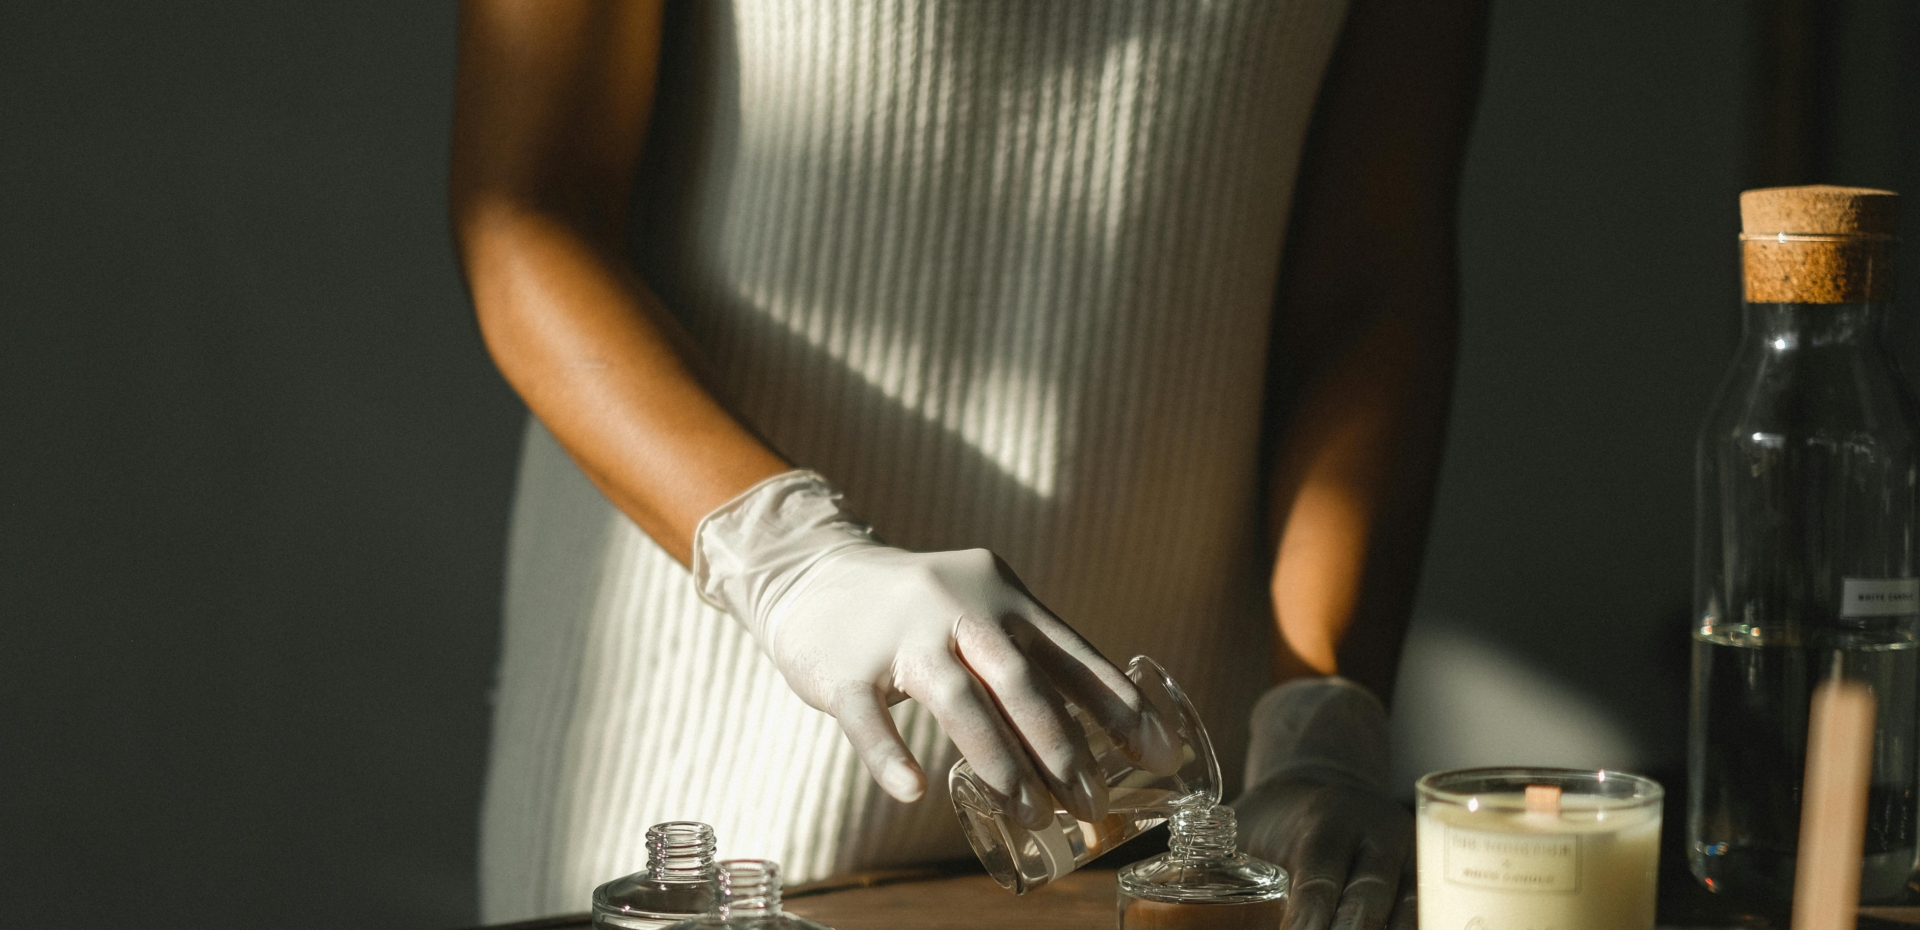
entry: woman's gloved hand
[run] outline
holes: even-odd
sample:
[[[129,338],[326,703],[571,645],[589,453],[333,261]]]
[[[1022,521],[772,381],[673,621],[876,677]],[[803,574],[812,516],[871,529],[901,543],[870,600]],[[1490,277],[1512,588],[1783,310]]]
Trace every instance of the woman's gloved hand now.
[[[1288,869],[1292,882],[1285,930],[1377,930],[1384,927],[1411,930],[1417,925],[1412,814],[1387,794],[1388,748],[1386,711],[1377,699],[1362,686],[1341,677],[1298,679],[1268,691],[1253,710],[1245,792],[1231,804],[1241,825],[1241,845],[1252,853]]]
[[[918,553],[887,546],[840,506],[838,493],[813,471],[792,471],[769,478],[704,518],[695,532],[692,569],[700,597],[741,620],[799,697],[835,718],[876,781],[894,798],[912,802],[924,794],[927,780],[886,710],[909,696],[925,704],[983,780],[998,792],[1018,822],[1037,828],[1053,821],[1054,797],[1080,820],[1098,820],[1107,813],[1105,784],[1081,730],[1069,716],[1062,699],[1085,709],[1131,755],[1151,768],[1167,766],[1174,752],[1168,733],[1133,684],[1085,640],[1031,597],[1005,564],[987,549]]]

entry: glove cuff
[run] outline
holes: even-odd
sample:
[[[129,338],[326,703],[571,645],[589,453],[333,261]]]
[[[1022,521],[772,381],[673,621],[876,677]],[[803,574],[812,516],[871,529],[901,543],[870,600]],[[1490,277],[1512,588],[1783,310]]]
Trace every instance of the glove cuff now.
[[[1250,741],[1244,783],[1248,788],[1281,775],[1319,773],[1384,791],[1389,778],[1388,717],[1383,703],[1365,687],[1337,675],[1293,680],[1268,690],[1257,702],[1250,717]]]
[[[764,649],[770,648],[769,612],[779,599],[807,569],[828,554],[848,547],[880,545],[869,527],[841,506],[842,495],[818,474],[810,470],[792,470],[765,479],[703,517],[694,532],[691,565],[696,594],[706,603],[728,613],[743,624]]]

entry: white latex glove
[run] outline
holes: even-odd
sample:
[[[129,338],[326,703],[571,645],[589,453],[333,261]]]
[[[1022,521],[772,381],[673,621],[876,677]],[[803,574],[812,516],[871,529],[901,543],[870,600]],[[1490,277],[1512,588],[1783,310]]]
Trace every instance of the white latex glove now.
[[[1410,930],[1416,922],[1411,814],[1388,795],[1388,731],[1386,709],[1369,690],[1343,677],[1297,679],[1269,690],[1253,709],[1244,794],[1232,803],[1240,822],[1240,843],[1252,853],[1287,868],[1292,880],[1285,930],[1374,930],[1389,925]]]
[[[1003,562],[986,549],[917,553],[887,546],[840,506],[838,493],[813,471],[792,471],[769,478],[705,517],[695,531],[692,572],[701,598],[741,620],[799,697],[835,718],[874,778],[892,797],[911,802],[923,795],[927,782],[886,708],[911,696],[928,708],[976,771],[1020,822],[1037,828],[1053,821],[1051,792],[1078,819],[1096,821],[1106,814],[1106,787],[1081,730],[1070,720],[1062,699],[1085,709],[1137,762],[1164,767],[1174,752],[1166,730],[1130,680],[1069,627],[1032,598]]]

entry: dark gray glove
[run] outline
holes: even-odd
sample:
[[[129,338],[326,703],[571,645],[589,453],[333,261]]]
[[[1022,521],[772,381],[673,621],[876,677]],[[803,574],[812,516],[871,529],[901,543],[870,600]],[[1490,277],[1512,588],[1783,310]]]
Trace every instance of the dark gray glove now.
[[[1270,690],[1254,707],[1244,793],[1232,803],[1240,824],[1241,847],[1288,870],[1293,881],[1285,930],[1372,930],[1417,927],[1412,814],[1388,795],[1388,733],[1386,711],[1378,699],[1360,685],[1341,677],[1298,679]]]

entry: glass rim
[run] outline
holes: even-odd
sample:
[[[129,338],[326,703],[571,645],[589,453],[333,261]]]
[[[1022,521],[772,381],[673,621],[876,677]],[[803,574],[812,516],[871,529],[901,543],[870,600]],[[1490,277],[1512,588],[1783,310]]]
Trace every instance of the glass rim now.
[[[1513,779],[1515,789],[1496,793],[1513,793],[1517,799],[1525,784],[1553,784],[1564,789],[1581,784],[1621,783],[1633,786],[1633,793],[1623,797],[1581,790],[1575,793],[1615,798],[1634,808],[1660,805],[1664,801],[1665,789],[1659,782],[1647,777],[1614,769],[1584,769],[1528,766],[1499,766],[1448,770],[1428,773],[1415,781],[1415,792],[1418,799],[1465,807],[1474,799],[1494,791],[1459,791],[1440,786],[1444,781],[1459,779]],[[1525,801],[1519,801],[1511,807],[1521,810]]]
[[[1130,659],[1126,672],[1131,679],[1134,669],[1143,667],[1152,674],[1164,693],[1173,701],[1175,709],[1191,732],[1194,752],[1207,762],[1207,775],[1214,790],[1207,793],[1215,804],[1222,803],[1223,777],[1215,747],[1191,699],[1160,663],[1146,654],[1139,654]]]

